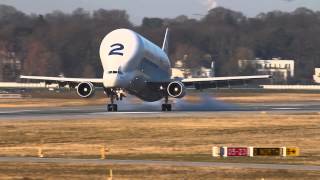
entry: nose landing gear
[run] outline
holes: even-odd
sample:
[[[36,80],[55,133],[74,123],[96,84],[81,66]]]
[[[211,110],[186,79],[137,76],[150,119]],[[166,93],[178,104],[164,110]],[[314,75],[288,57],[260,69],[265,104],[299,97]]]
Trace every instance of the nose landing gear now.
[[[109,112],[117,112],[118,110],[117,104],[108,104],[108,108],[107,106]]]
[[[162,111],[165,111],[163,112],[168,111],[168,112],[172,111],[172,106],[173,105],[169,104],[168,96],[166,96],[165,99],[165,104],[162,104]]]
[[[117,112],[118,110],[118,105],[114,103],[114,100],[120,101],[123,100],[124,96],[125,98],[126,96],[123,90],[121,89],[108,89],[104,91],[106,92],[105,93],[110,99],[110,104],[107,105],[107,108],[108,112]]]
[[[110,100],[111,104],[108,104],[107,107],[108,112],[117,112],[118,111],[118,107],[117,104],[114,104],[114,95],[112,94],[108,97],[110,97]]]

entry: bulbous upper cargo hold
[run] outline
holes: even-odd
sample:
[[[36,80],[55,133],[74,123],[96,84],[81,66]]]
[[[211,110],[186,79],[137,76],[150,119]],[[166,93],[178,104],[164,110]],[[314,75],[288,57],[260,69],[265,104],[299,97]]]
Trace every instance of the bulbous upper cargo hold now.
[[[169,59],[166,53],[162,51],[159,47],[155,45],[151,42],[140,35],[130,30],[126,29],[118,29],[113,31],[106,35],[101,44],[100,49],[100,56],[103,67],[105,72],[112,71],[124,71],[128,72],[133,71],[139,69],[143,60],[146,59],[157,65],[162,69],[168,70],[168,75],[172,76],[171,75],[171,68]]]
[[[113,31],[106,36],[104,38],[101,44],[100,49],[100,56],[103,67],[105,71],[119,71],[118,67],[125,68],[122,66],[124,66],[132,59],[136,59],[139,54],[139,39],[135,34],[135,33],[129,30],[123,29],[119,29]]]

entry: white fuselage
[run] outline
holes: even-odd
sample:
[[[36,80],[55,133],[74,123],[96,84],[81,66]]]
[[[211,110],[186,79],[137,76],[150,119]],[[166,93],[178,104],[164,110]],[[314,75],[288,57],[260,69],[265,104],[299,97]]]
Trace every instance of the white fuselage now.
[[[103,80],[103,84],[105,88],[112,88],[116,89],[119,88],[124,89],[130,93],[146,101],[156,101],[163,98],[163,94],[156,82],[166,82],[170,81],[171,73],[171,67],[169,59],[166,53],[159,47],[135,32],[127,29],[118,29],[108,34],[103,40],[100,47],[100,56],[104,71]]]

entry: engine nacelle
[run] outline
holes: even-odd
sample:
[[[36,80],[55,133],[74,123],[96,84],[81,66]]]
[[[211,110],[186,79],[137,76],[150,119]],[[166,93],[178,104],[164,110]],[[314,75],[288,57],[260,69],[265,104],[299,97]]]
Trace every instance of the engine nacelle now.
[[[94,85],[90,82],[82,82],[84,83],[80,83],[77,87],[77,92],[80,97],[84,98],[88,98],[94,95],[95,91],[95,89]]]
[[[185,96],[186,92],[186,90],[184,84],[178,81],[174,81],[176,82],[172,82],[168,85],[167,90],[168,95],[174,98],[183,98]]]

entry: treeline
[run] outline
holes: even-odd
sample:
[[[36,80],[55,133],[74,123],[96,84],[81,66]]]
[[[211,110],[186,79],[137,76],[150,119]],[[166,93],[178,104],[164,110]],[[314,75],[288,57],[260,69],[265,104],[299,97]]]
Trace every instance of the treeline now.
[[[55,76],[61,73],[70,77],[102,77],[102,69],[99,57],[99,49],[100,43],[104,36],[111,31],[118,28],[130,28],[140,33],[157,44],[161,45],[166,26],[171,28],[170,47],[170,57],[173,64],[178,60],[182,60],[187,67],[210,66],[212,60],[216,61],[217,69],[217,75],[236,75],[256,73],[251,68],[239,73],[238,66],[238,60],[259,58],[268,59],[276,57],[296,60],[296,83],[303,83],[311,82],[313,72],[315,67],[320,67],[320,13],[304,8],[300,8],[291,13],[277,11],[261,14],[254,18],[248,18],[241,13],[219,7],[211,10],[199,20],[193,19],[183,15],[172,19],[144,18],[142,25],[134,26],[125,10],[107,10],[101,9],[90,13],[82,9],[76,9],[73,13],[68,14],[57,11],[44,15],[27,15],[10,6],[0,5],[0,50],[15,52],[22,61],[24,75],[40,75]]]

